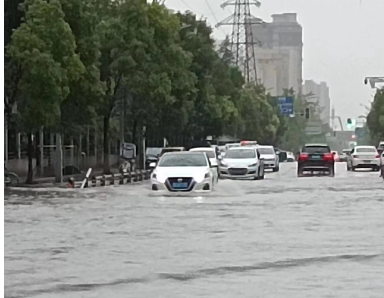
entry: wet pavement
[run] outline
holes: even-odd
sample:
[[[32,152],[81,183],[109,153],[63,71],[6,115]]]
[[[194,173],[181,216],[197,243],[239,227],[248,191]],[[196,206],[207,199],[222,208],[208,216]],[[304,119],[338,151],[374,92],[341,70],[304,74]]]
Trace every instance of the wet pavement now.
[[[221,181],[215,191],[209,195],[171,196],[155,196],[146,185],[131,185],[80,190],[46,189],[5,190],[5,297],[77,297],[136,297],[215,297],[219,298],[232,297],[380,297],[384,296],[384,184],[376,172],[347,172],[344,164],[338,164],[335,178],[320,177],[296,178],[296,165],[284,163],[280,173],[268,174],[265,181]]]

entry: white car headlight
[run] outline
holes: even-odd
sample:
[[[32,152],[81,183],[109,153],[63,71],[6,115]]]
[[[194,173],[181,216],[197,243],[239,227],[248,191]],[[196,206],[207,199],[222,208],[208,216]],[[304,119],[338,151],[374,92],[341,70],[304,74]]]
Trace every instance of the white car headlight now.
[[[249,167],[253,167],[257,166],[257,163],[255,163],[248,166]]]
[[[221,166],[226,167],[228,166],[225,162],[221,161],[220,164]]]

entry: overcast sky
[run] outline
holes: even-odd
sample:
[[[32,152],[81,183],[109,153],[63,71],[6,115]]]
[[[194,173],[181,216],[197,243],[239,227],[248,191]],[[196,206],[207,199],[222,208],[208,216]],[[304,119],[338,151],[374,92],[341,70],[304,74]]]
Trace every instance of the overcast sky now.
[[[255,6],[252,10],[254,16],[258,16],[270,23],[272,14],[294,12],[298,14],[298,20],[303,28],[304,58],[303,65],[303,80],[313,79],[318,82],[325,81],[330,86],[331,103],[336,109],[336,114],[341,116],[345,122],[348,117],[356,118],[360,115],[366,115],[366,109],[360,105],[368,105],[373,99],[373,92],[368,85],[364,85],[363,81],[365,76],[384,76],[384,0],[261,0],[262,4],[258,10]],[[209,23],[213,25],[230,15],[231,11],[230,7],[221,10],[220,6],[225,0],[166,0],[166,4],[169,8],[182,11],[191,10],[199,16],[205,16]],[[226,35],[231,33],[231,27],[215,28],[214,37],[221,40]]]

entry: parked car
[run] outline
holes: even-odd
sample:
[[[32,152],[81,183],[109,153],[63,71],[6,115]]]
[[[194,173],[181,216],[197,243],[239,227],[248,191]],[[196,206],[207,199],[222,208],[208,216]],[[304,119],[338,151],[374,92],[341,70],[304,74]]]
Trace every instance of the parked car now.
[[[146,150],[146,164],[147,168],[151,168],[150,167],[149,165],[153,163],[157,163],[157,162],[159,158],[163,148],[159,147],[148,147]]]
[[[272,169],[274,173],[279,171],[279,157],[276,153],[273,146],[258,146],[257,148],[260,153],[261,157],[263,160],[265,169]]]
[[[203,147],[199,148],[193,148],[188,151],[191,152],[198,152],[205,153],[208,157],[212,166],[213,166],[215,170],[214,173],[215,177],[215,181],[217,182],[219,177],[219,170],[218,168],[220,159],[222,158],[217,155],[216,149],[209,147]]]
[[[374,171],[379,171],[381,163],[380,156],[377,150],[374,146],[356,146],[351,152],[347,162],[347,171],[354,171],[359,168],[371,169]]]
[[[220,172],[220,178],[237,179],[251,178],[255,180],[264,179],[264,163],[256,147],[241,146],[243,147],[238,147],[228,150],[225,157],[221,160],[219,168]]]
[[[295,156],[294,156],[293,152],[287,152],[287,157],[286,162],[295,162],[296,160]]]
[[[325,144],[306,144],[302,149],[299,155],[298,162],[298,167],[297,171],[298,177],[302,177],[305,173],[309,173],[313,175],[315,173],[326,173],[329,177],[334,177],[335,173],[334,162],[334,156],[331,151],[329,146]]]
[[[175,152],[165,153],[160,159],[151,176],[152,191],[175,192],[209,192],[213,190],[216,182],[214,178],[213,168],[206,154],[199,152]]]
[[[343,149],[341,154],[339,155],[340,157],[340,162],[347,162],[348,156],[349,156],[352,149]]]

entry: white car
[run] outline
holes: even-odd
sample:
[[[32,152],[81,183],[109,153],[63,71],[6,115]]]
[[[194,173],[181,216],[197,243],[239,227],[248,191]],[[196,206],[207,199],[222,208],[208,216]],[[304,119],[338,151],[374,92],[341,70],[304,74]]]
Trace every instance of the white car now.
[[[377,150],[374,146],[355,146],[351,151],[347,161],[347,170],[350,171],[350,170],[354,171],[358,168],[369,168],[375,171],[380,171],[380,156]]]
[[[295,154],[294,156],[293,152],[287,152],[287,158],[286,162],[294,162],[296,161]]]
[[[230,150],[232,148],[236,148],[241,146],[241,144],[239,143],[228,143],[230,144],[226,144],[225,147],[226,151]]]
[[[170,153],[165,153],[160,159],[151,176],[152,191],[181,192],[209,192],[213,190],[215,183],[214,173],[209,160],[205,153],[195,152],[174,152]]]
[[[265,170],[266,169],[272,169],[274,173],[279,171],[279,157],[276,153],[273,146],[258,146],[257,148],[260,153],[261,157],[264,161]]]
[[[219,157],[215,148],[209,147],[201,147],[199,148],[193,148],[188,151],[193,152],[198,152],[205,153],[209,159],[212,167],[214,168],[213,172],[216,184],[218,182],[219,174],[219,168],[218,170],[219,162]]]
[[[256,147],[242,146],[244,147],[239,147],[233,148],[227,151],[226,156],[221,160],[219,168],[220,172],[220,178],[236,179],[251,178],[256,179],[254,180],[264,179],[264,164],[260,157],[260,153],[258,152]]]

